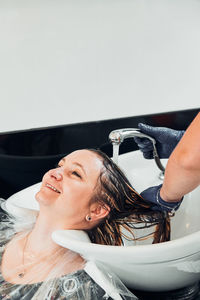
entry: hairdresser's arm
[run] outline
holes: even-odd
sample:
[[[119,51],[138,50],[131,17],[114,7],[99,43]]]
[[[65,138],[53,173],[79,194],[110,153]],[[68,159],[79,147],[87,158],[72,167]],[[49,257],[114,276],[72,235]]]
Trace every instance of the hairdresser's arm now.
[[[165,173],[165,178],[162,187],[160,191],[160,195],[163,200],[168,202],[172,202],[179,201],[186,194],[190,192],[197,187],[200,183],[200,112],[198,114],[186,131],[181,140],[171,155],[168,162]]]

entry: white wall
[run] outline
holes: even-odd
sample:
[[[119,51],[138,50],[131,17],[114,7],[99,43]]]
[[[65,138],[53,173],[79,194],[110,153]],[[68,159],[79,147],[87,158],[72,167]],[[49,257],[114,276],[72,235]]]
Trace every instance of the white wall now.
[[[200,107],[200,1],[194,0],[46,0],[0,0],[0,99],[1,103],[0,116],[0,131],[5,131],[105,119],[160,112]]]

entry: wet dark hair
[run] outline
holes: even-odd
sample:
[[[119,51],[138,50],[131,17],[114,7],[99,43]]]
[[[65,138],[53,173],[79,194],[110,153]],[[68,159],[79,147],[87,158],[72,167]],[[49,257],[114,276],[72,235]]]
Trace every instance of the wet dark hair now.
[[[123,238],[127,238],[127,236],[122,232],[123,228],[128,231],[128,239],[136,240],[145,239],[149,237],[153,237],[153,243],[158,243],[168,241],[170,238],[170,218],[166,212],[152,210],[153,204],[144,200],[134,189],[127,178],[117,165],[104,153],[102,151],[94,149],[86,149],[97,154],[102,161],[103,167],[100,173],[94,195],[92,197],[91,202],[99,202],[103,205],[106,204],[111,208],[108,216],[101,221],[95,228],[88,230],[88,234],[92,242],[107,245],[124,245]],[[134,229],[139,229],[150,228],[151,226],[154,230],[149,234],[136,239],[134,234]]]

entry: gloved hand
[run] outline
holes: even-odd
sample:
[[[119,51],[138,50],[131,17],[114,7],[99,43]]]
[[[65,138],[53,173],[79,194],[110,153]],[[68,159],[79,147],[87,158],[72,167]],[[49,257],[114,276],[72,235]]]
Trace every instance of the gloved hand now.
[[[142,133],[146,134],[152,137],[156,140],[156,146],[159,158],[168,158],[182,137],[184,133],[184,131],[179,131],[171,129],[164,127],[153,127],[139,122],[138,127]],[[153,157],[153,145],[151,141],[149,139],[145,138],[134,137],[135,142],[137,143],[139,148],[143,153],[144,158],[148,159],[152,159]]]
[[[152,210],[156,210],[163,211],[172,212],[178,209],[183,199],[183,197],[180,201],[176,202],[168,202],[163,200],[160,196],[160,190],[162,186],[162,183],[161,185],[155,186],[148,188],[145,190],[140,194],[143,198],[145,200],[154,204],[155,204],[152,208]]]

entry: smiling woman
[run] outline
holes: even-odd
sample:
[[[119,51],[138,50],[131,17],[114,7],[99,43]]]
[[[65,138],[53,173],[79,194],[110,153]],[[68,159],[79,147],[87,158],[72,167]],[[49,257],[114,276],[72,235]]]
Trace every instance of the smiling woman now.
[[[111,296],[106,290],[93,281],[86,272],[84,267],[87,263],[83,258],[60,246],[52,240],[52,233],[56,230],[80,229],[86,231],[92,242],[110,245],[123,245],[123,227],[132,235],[132,240],[136,239],[134,235],[135,230],[147,227],[151,230],[148,236],[140,238],[153,237],[153,243],[169,240],[170,234],[170,224],[167,212],[156,210],[156,206],[146,201],[131,187],[128,180],[119,168],[114,164],[112,160],[103,153],[97,150],[78,150],[61,159],[56,168],[49,171],[44,175],[40,189],[35,196],[40,208],[36,221],[31,228],[15,234],[14,226],[8,226],[5,221],[1,226],[2,231],[1,242],[5,246],[1,253],[1,262],[0,293],[1,299],[19,299],[24,295],[28,295],[26,299],[46,299],[44,293],[53,299],[59,299],[63,297],[67,299],[102,299],[105,291]],[[115,286],[115,290],[118,296],[112,299],[132,299],[136,298],[127,289]],[[65,288],[60,289],[64,284]]]

